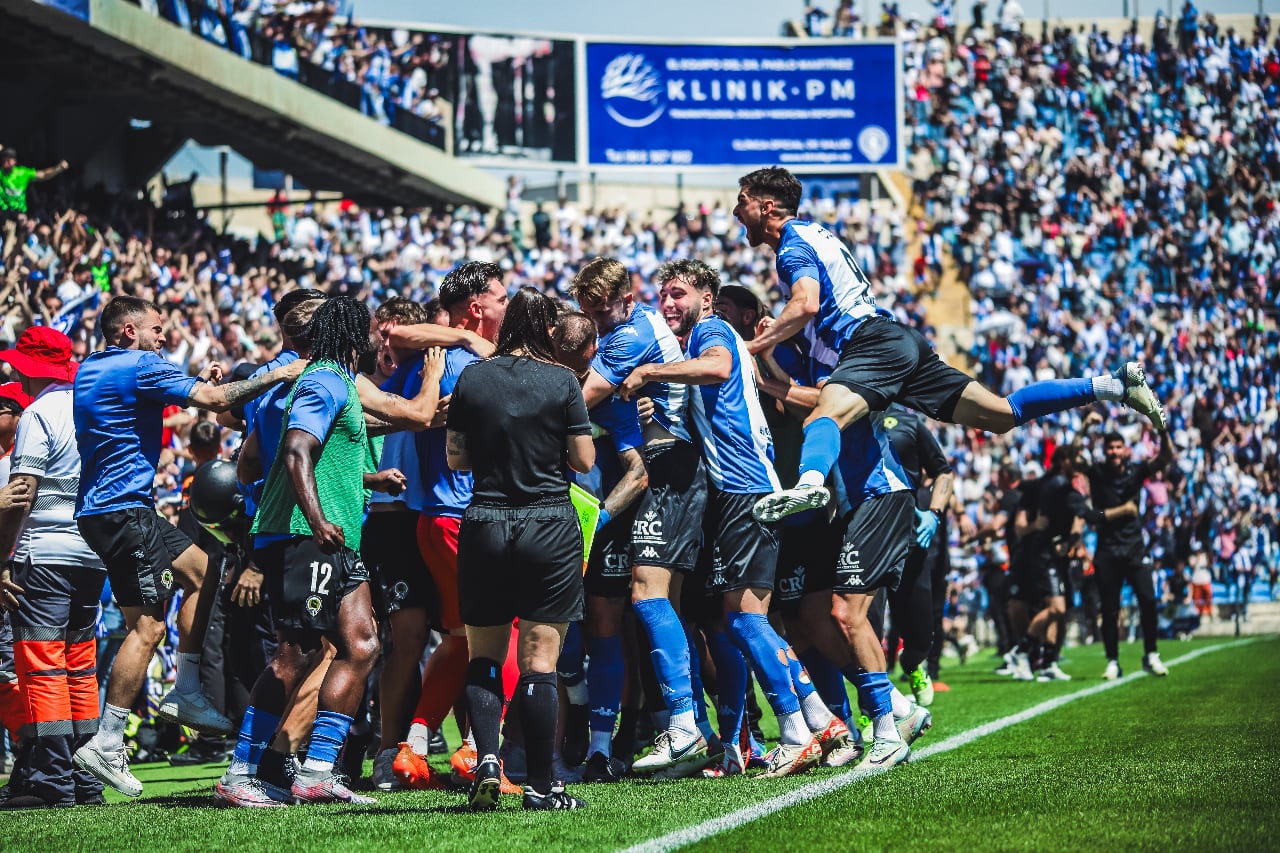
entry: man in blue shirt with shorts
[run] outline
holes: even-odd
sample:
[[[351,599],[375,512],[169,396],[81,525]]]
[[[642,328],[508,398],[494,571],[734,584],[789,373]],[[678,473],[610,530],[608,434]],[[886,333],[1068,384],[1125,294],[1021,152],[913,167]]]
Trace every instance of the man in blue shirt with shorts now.
[[[920,333],[878,313],[870,283],[842,242],[818,224],[796,218],[802,195],[801,182],[784,168],[759,169],[741,178],[735,213],[751,246],[766,244],[775,250],[779,284],[789,300],[774,324],[748,345],[755,355],[808,328],[820,343],[841,355],[806,424],[797,486],[763,497],[754,508],[757,517],[770,522],[829,502],[830,493],[823,483],[840,453],[840,432],[855,422],[898,401],[937,420],[1002,434],[1035,418],[1101,401],[1122,402],[1150,419],[1159,431],[1167,433],[1167,419],[1138,362],[1129,362],[1110,374],[1087,378],[1052,380],[1032,383],[1004,399],[959,370],[944,363]]]
[[[147,667],[165,633],[164,611],[168,600],[180,586],[185,596],[177,618],[179,635],[177,684],[159,706],[160,717],[209,734],[229,734],[233,727],[201,693],[199,678],[200,657],[215,590],[201,590],[208,571],[209,557],[174,526],[165,523],[155,510],[152,486],[160,455],[163,407],[171,404],[224,412],[257,396],[276,384],[294,379],[305,365],[299,361],[261,376],[220,386],[221,370],[216,363],[192,378],[158,355],[163,343],[163,323],[156,304],[134,297],[115,297],[102,312],[101,326],[109,347],[88,357],[81,366],[74,385],[74,419],[82,467],[76,510],[77,525],[85,541],[102,560],[129,632],[114,662],[98,734],[73,756],[77,765],[128,796],[139,796],[143,787],[129,771],[123,737],[129,711],[145,680]]]
[[[778,635],[768,621],[769,602],[774,585],[778,548],[777,530],[752,516],[752,507],[761,496],[780,488],[772,463],[772,438],[758,397],[753,361],[742,338],[713,310],[720,285],[719,274],[701,261],[681,260],[666,264],[656,273],[664,319],[677,337],[686,342],[684,361],[641,365],[624,380],[619,391],[628,399],[656,380],[689,384],[691,421],[699,442],[709,481],[705,524],[712,553],[711,565],[723,568],[723,612],[727,634],[752,666],[780,724],[780,744],[768,757],[767,777],[793,775],[810,768],[831,751],[848,745],[849,731],[826,707],[789,644]],[[725,742],[725,765],[740,773],[745,761],[733,741]],[[745,703],[745,693],[731,699]]]
[[[701,542],[701,522],[706,503],[706,480],[701,456],[689,433],[684,417],[689,388],[681,384],[656,381],[645,385],[642,394],[654,402],[654,418],[643,426],[643,455],[649,479],[631,530],[632,608],[645,630],[657,676],[670,717],[665,731],[658,736],[655,749],[632,766],[637,772],[649,772],[704,759],[708,747],[695,719],[689,649],[683,628],[671,600],[678,599],[682,576],[694,570]],[[585,314],[595,322],[600,337],[598,351],[583,382],[583,394],[589,411],[608,398],[641,365],[676,363],[684,358],[681,346],[659,313],[649,306],[636,303],[629,272],[617,258],[598,258],[583,266],[570,289]]]

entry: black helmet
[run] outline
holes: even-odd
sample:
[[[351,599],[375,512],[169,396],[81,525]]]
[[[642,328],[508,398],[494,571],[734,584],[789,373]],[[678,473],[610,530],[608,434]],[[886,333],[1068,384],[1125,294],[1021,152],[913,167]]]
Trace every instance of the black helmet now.
[[[190,508],[197,521],[207,530],[225,544],[230,544],[235,536],[235,528],[245,520],[244,497],[240,494],[235,463],[222,460],[214,460],[203,464],[194,473],[190,487]]]

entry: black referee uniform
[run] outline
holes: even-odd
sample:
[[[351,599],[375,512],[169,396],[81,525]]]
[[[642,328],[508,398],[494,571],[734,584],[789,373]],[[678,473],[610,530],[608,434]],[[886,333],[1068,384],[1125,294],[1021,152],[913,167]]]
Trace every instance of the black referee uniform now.
[[[1152,568],[1146,557],[1141,517],[1130,515],[1110,520],[1102,519],[1096,523],[1098,539],[1094,560],[1094,569],[1101,605],[1103,643],[1108,660],[1118,659],[1118,617],[1123,584],[1128,580],[1138,602],[1145,654],[1157,652],[1158,622]],[[1093,508],[1104,511],[1131,501],[1137,503],[1146,480],[1154,476],[1159,469],[1148,461],[1137,463],[1127,462],[1117,467],[1105,463],[1091,466],[1084,471],[1089,479]]]

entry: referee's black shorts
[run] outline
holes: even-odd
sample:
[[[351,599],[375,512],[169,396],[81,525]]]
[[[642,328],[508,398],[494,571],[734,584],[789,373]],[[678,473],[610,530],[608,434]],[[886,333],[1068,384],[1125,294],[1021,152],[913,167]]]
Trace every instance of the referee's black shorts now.
[[[78,528],[86,543],[103,560],[115,599],[121,607],[138,607],[154,605],[169,600],[177,589],[172,562],[194,544],[179,528],[159,516],[153,508],[131,507],[105,513],[83,516],[77,519]]]
[[[941,421],[952,422],[955,408],[963,392],[974,379],[942,361],[924,336],[914,329],[877,315],[868,318],[860,324],[843,347],[839,361],[828,381],[847,388],[863,397],[872,411],[883,411],[894,401]]]
[[[467,626],[484,627],[510,624],[515,618],[546,623],[567,623],[584,618],[583,537],[576,512],[567,498],[558,498],[553,501],[527,507],[470,505],[464,513],[458,540],[458,586],[462,620]]]

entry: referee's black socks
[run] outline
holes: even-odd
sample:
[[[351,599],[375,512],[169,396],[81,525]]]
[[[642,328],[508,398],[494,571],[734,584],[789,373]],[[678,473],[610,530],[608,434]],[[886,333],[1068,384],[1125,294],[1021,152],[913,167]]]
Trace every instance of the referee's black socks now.
[[[528,774],[527,784],[540,794],[550,793],[553,771],[553,757],[558,710],[557,674],[551,673],[523,673],[517,684],[516,694],[520,696],[519,711],[524,734]]]
[[[497,755],[499,751],[499,735],[504,703],[504,697],[500,663],[488,658],[475,658],[469,662],[466,672],[465,691],[469,710],[472,733],[475,740],[478,758],[482,760],[487,755]]]

